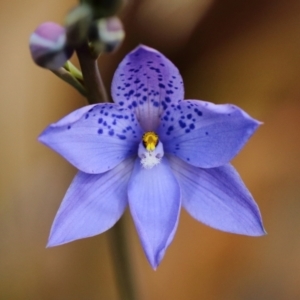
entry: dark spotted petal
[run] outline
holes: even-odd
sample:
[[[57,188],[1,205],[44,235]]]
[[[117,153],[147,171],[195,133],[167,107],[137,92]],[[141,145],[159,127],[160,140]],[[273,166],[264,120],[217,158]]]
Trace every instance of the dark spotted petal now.
[[[245,144],[260,124],[241,109],[233,105],[226,104],[224,105],[216,105],[212,103],[196,100],[185,100],[165,111],[158,131],[159,136],[164,146],[164,151],[175,155],[188,163],[197,167],[208,168],[217,167],[229,162],[241,149]]]
[[[133,112],[129,110],[121,108],[114,104],[100,104],[98,105],[93,105],[82,108],[68,115],[58,122],[51,125],[40,135],[39,140],[60,154],[81,171],[92,174],[96,174],[105,172],[113,168],[127,157],[137,154],[137,149],[142,135],[142,131]]]
[[[126,56],[120,64],[114,76],[112,86],[112,94],[114,101],[123,107],[135,110],[137,118],[145,131],[156,130],[159,124],[160,117],[165,109],[169,107],[172,103],[176,104],[179,100],[183,100],[183,93],[184,95],[182,80],[178,70],[165,56],[153,49],[145,46],[140,46]]]

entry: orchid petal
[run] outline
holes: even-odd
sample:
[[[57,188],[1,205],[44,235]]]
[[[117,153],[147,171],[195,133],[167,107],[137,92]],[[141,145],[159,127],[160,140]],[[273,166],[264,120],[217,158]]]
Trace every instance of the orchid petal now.
[[[39,138],[40,141],[59,153],[78,169],[86,173],[93,174],[98,174],[110,170],[126,158],[132,155],[136,155],[139,143],[142,135],[142,131],[133,113],[114,104],[99,104],[85,107],[73,112],[56,123],[51,125],[43,132]]]
[[[133,172],[128,185],[128,199],[131,212],[134,221],[146,255],[150,263],[154,269],[158,266],[164,255],[167,248],[173,239],[176,230],[179,217],[180,205],[180,192],[178,184],[170,168],[167,160],[163,158],[160,163],[151,169],[146,169],[141,166],[139,158],[136,160]]]
[[[154,131],[158,126],[160,117],[163,111],[173,103],[177,103],[179,100],[183,100],[183,85],[181,76],[177,68],[165,56],[153,49],[145,46],[139,46],[125,57],[115,73],[112,84],[112,94],[114,101],[123,107],[134,110],[141,125],[145,131]]]
[[[208,168],[217,167],[229,162],[241,149],[245,144],[260,124],[260,123],[236,106],[227,104],[223,105],[216,105],[212,103],[196,100],[186,100],[180,102],[178,105],[170,108],[165,112],[161,119],[161,123],[158,132],[160,138],[164,145],[164,151],[175,155],[188,163],[197,167]]]
[[[171,167],[179,182],[182,194],[182,205],[194,218],[207,225],[223,231],[252,236],[259,236],[265,234],[259,209],[252,196],[242,181],[235,169],[229,164],[217,168],[203,169],[192,166],[179,159],[174,156],[169,157]]]
[[[80,172],[75,177],[66,194],[54,220],[51,231],[48,246],[54,246],[99,234],[109,229],[116,223],[123,213],[127,205],[127,186],[133,166],[134,160],[131,158],[124,161],[112,170],[101,174],[93,175]]]

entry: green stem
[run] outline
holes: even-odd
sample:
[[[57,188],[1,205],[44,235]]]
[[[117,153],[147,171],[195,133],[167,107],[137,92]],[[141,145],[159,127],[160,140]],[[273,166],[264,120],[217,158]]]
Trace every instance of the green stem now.
[[[80,81],[75,77],[67,70],[65,68],[61,67],[60,69],[56,70],[52,70],[53,73],[64,81],[66,82],[75,88],[79,93],[85,97],[87,97],[87,94],[85,89],[82,85]]]
[[[125,216],[123,216],[114,226],[108,233],[109,235],[110,242],[113,260],[115,271],[116,280],[118,284],[119,292],[120,296],[120,300],[137,300],[136,289],[135,289],[133,272],[129,257],[129,253],[127,245],[126,233],[125,226]]]
[[[73,76],[77,79],[81,81],[83,81],[83,77],[81,71],[76,68],[72,63],[72,62],[68,60],[65,64],[64,67],[67,71],[69,71],[72,75]]]

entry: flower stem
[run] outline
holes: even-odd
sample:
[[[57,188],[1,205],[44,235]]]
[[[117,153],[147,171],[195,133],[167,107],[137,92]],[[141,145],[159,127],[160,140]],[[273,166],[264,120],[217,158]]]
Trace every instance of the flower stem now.
[[[61,79],[69,84],[75,88],[79,93],[85,97],[87,97],[87,94],[85,89],[81,82],[67,70],[65,68],[61,67],[60,69],[56,70],[52,70],[53,73]]]
[[[120,300],[138,300],[137,296],[133,278],[132,269],[129,257],[129,253],[126,240],[125,219],[124,215],[114,226],[109,232],[109,237],[112,250],[113,258],[115,269],[116,278],[119,288]]]
[[[95,104],[101,102],[109,102],[107,94],[103,83],[100,74],[96,59],[92,55],[89,48],[88,44],[84,43],[79,47],[76,50],[84,80],[84,85],[87,92],[87,96],[89,104]]]

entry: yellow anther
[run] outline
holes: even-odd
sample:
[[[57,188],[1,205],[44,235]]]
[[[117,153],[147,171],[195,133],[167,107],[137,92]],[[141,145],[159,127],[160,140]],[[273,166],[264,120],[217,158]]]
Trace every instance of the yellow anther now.
[[[149,151],[153,151],[157,145],[159,141],[158,136],[158,135],[153,132],[147,132],[143,135],[143,139],[142,139],[144,147]]]

